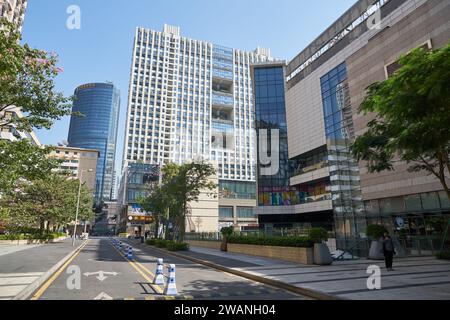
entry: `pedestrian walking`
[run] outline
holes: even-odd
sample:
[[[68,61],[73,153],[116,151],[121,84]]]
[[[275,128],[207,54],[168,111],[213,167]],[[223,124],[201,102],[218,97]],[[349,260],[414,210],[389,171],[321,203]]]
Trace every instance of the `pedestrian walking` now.
[[[394,271],[393,266],[393,258],[395,254],[396,254],[394,245],[392,239],[387,232],[385,234],[384,232],[383,243],[383,253],[385,258],[385,262],[387,271]]]

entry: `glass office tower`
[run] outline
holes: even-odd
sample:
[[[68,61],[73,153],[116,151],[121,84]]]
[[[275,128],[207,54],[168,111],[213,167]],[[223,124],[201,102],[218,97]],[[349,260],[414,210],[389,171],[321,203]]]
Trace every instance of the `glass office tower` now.
[[[97,172],[95,194],[96,202],[107,201],[111,200],[113,187],[117,133],[120,104],[120,92],[112,83],[93,83],[80,86],[75,91],[75,100],[73,106],[73,112],[79,112],[84,116],[72,116],[71,119],[68,140],[70,147],[93,149],[98,150],[100,154],[97,166]]]

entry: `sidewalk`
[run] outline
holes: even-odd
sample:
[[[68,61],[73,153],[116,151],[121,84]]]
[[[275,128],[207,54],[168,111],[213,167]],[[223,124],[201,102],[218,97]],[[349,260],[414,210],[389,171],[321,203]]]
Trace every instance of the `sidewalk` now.
[[[432,257],[412,257],[394,260],[394,272],[385,272],[384,261],[375,261],[363,260],[334,262],[332,266],[303,266],[283,261],[239,254],[221,252],[217,250],[195,247],[191,247],[190,251],[177,254],[202,260],[245,273],[283,282],[287,284],[344,299],[359,300],[450,300],[450,261],[438,260]],[[382,289],[372,291],[367,289],[367,266],[376,265],[380,267],[382,271],[381,283]]]
[[[71,239],[66,239],[57,243],[38,245],[22,245],[8,246],[4,245],[0,246],[0,300],[11,300],[19,294],[30,288],[46,277],[49,270],[74,250]],[[82,243],[81,239],[77,241],[76,247]]]

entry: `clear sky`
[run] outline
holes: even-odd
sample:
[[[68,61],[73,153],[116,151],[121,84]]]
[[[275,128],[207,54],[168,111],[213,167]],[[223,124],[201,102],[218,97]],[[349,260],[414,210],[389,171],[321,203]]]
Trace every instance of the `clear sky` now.
[[[290,60],[320,34],[357,0],[165,0],[29,0],[23,32],[23,42],[40,49],[57,52],[60,57],[60,65],[66,70],[56,79],[57,90],[71,96],[75,88],[83,83],[111,81],[120,89],[122,98],[116,162],[119,168],[122,159],[124,132],[133,40],[135,29],[137,25],[161,31],[164,23],[180,26],[182,36],[249,51],[254,49],[258,46],[271,48],[273,57]],[[55,144],[67,139],[69,119],[65,118],[55,124],[51,130],[37,132],[40,141],[45,144]],[[66,21],[69,16],[66,11],[70,5],[78,5],[81,10],[81,30],[70,30],[66,28]]]

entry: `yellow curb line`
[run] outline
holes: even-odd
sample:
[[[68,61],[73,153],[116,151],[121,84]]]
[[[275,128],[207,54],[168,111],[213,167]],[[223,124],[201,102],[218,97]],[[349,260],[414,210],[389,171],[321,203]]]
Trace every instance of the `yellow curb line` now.
[[[153,278],[154,276],[148,269],[143,266],[138,262],[137,261],[126,258],[126,256],[110,243],[113,248],[128,262],[129,262],[132,267],[141,274],[141,275],[157,293],[161,294],[165,291],[158,286],[154,286],[153,284],[153,280],[152,280],[143,272],[145,271],[149,273]],[[143,271],[136,265],[140,265],[143,269],[144,271]]]
[[[72,256],[69,260],[54,273],[40,288],[31,299],[32,300],[38,300],[45,292],[49,287],[59,276],[67,267],[81,252],[90,240],[86,240]]]

